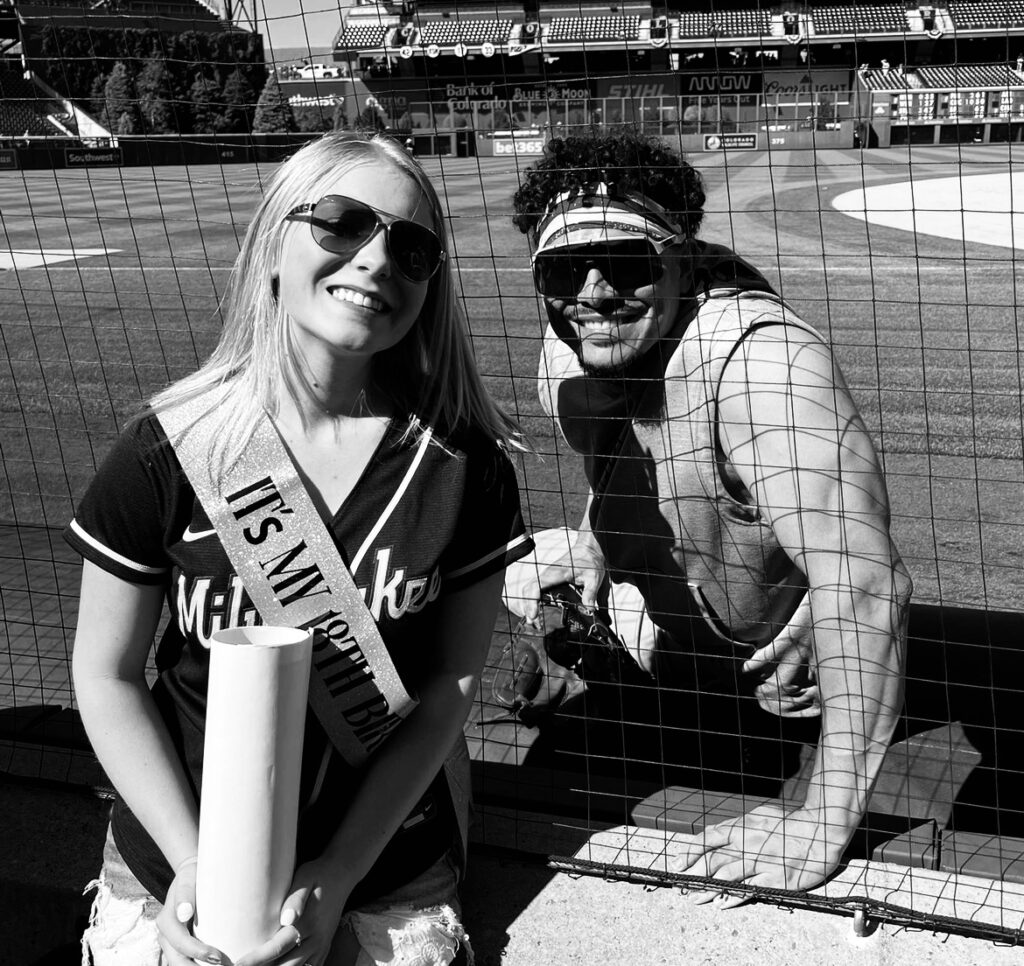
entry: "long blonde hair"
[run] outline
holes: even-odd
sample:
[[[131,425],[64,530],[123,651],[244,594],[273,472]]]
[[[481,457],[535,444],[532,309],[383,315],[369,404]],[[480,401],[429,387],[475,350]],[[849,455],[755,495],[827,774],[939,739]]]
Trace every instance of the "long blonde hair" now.
[[[439,196],[422,167],[391,139],[346,132],[327,135],[302,147],[275,172],[248,228],[232,270],[222,306],[224,325],[218,345],[200,369],[156,394],[148,404],[157,412],[182,404],[219,386],[217,409],[204,415],[212,445],[211,466],[218,473],[235,461],[252,436],[263,412],[276,416],[283,391],[298,400],[308,388],[306,378],[297,364],[290,325],[276,295],[275,268],[279,263],[288,212],[296,206],[321,197],[323,185],[363,165],[391,163],[415,181],[429,203],[434,229],[449,252],[449,237]],[[409,333],[396,345],[373,357],[374,387],[389,398],[398,414],[409,414],[406,435],[412,438],[430,426],[442,439],[460,429],[473,428],[502,443],[518,445],[520,435],[516,423],[496,406],[485,390],[474,360],[468,327],[455,288],[450,257],[430,281],[423,309]]]

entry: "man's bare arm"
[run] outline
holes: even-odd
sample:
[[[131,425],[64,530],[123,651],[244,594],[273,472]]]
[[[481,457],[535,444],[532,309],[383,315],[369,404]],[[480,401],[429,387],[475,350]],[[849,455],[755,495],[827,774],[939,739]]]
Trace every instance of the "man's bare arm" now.
[[[693,858],[687,870],[785,888],[811,888],[834,871],[865,810],[902,705],[903,629],[912,584],[890,536],[888,499],[874,447],[829,349],[812,335],[794,327],[771,326],[751,334],[725,369],[719,392],[720,429],[726,453],[786,551],[808,579],[814,638],[814,666],[822,701],[822,731],[805,804],[791,813],[768,807],[703,834],[704,849],[684,850],[682,861]]]

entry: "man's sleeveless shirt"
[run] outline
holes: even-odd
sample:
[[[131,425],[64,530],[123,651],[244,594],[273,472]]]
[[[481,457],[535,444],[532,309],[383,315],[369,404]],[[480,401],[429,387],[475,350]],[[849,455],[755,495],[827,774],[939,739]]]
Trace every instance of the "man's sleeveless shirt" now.
[[[591,525],[603,550],[612,580],[637,585],[654,622],[669,635],[674,649],[708,657],[711,665],[724,659],[740,660],[762,706],[779,715],[802,716],[818,714],[817,691],[808,668],[811,634],[805,578],[778,543],[773,530],[731,468],[719,442],[716,399],[723,370],[744,337],[766,325],[792,325],[819,336],[772,293],[716,289],[705,293],[680,321],[673,336],[650,351],[630,378],[585,377],[575,354],[548,329],[540,370],[540,398],[572,448],[583,455],[592,492]]]

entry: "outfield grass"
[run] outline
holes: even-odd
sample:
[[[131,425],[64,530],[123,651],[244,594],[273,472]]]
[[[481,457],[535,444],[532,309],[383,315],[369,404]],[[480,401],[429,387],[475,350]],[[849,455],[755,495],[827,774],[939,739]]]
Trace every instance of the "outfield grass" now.
[[[728,243],[763,268],[797,310],[828,334],[884,459],[893,506],[895,534],[917,584],[919,600],[1018,610],[1022,536],[1018,516],[1022,479],[1021,361],[1016,270],[1011,250],[875,227],[831,210],[829,199],[842,191],[875,183],[1006,170],[1007,146],[961,150],[787,152],[698,156],[709,190],[704,238]],[[3,363],[0,367],[0,445],[7,492],[0,493],[0,520],[61,527],[123,418],[146,394],[195,367],[215,342],[219,326],[217,303],[261,183],[271,167],[211,167],[0,173],[0,250],[104,248],[116,253],[0,274]],[[513,160],[426,159],[448,205],[463,293],[482,370],[494,395],[519,416],[538,453],[520,465],[528,521],[538,528],[577,518],[584,486],[578,463],[557,441],[537,402],[535,376],[542,325],[527,269],[527,244],[509,222],[510,198],[518,180]]]

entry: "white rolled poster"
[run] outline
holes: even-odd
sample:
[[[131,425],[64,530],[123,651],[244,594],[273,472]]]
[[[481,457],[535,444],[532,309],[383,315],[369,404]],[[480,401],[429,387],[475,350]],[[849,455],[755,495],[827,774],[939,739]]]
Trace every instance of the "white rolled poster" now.
[[[280,909],[294,874],[300,774],[312,645],[311,632],[286,627],[262,626],[228,628],[212,634],[198,845],[196,935],[234,959],[262,944],[279,928]]]

